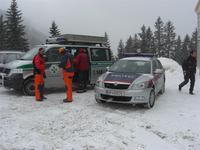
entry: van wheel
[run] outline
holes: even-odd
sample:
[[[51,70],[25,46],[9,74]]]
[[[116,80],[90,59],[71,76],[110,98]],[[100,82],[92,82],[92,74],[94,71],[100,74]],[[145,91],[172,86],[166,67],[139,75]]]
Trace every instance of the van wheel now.
[[[106,103],[106,101],[105,101],[95,98],[97,103]]]
[[[32,78],[30,78],[24,82],[23,90],[25,95],[32,96],[36,95],[35,94],[35,92],[34,79]]]
[[[155,91],[153,90],[150,92],[148,104],[147,102],[144,106],[145,107],[149,109],[153,107],[155,103]]]

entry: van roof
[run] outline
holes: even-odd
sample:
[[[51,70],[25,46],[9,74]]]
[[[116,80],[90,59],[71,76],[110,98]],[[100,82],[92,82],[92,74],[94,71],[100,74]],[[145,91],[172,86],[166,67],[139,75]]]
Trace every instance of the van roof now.
[[[15,51],[17,50],[13,51],[15,50],[9,50],[7,51],[0,51],[0,53],[4,53],[2,54],[8,53],[6,54],[10,53],[21,54],[25,53],[21,51]]]
[[[43,45],[39,45],[37,46],[46,47],[75,47],[80,48],[78,47],[85,48],[89,48],[87,47],[92,48],[109,48],[105,46],[100,47],[102,46],[95,46],[81,45],[69,45],[55,44],[45,44]]]

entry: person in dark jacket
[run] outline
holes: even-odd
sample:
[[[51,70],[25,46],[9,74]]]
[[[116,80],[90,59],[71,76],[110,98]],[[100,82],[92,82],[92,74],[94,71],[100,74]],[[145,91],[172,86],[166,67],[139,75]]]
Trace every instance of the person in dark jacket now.
[[[74,59],[74,63],[76,67],[76,69],[78,73],[78,88],[77,93],[80,93],[88,91],[86,90],[87,88],[88,75],[89,67],[89,62],[87,54],[85,53],[83,48],[80,48],[77,55]]]
[[[195,77],[196,71],[197,61],[196,59],[197,55],[196,51],[191,51],[190,55],[187,59],[183,61],[182,67],[184,76],[184,80],[179,86],[179,91],[181,91],[182,87],[186,85],[189,81],[190,79],[190,85],[189,94],[194,95],[193,91],[195,83]]]
[[[63,102],[68,103],[66,102],[71,102],[73,101],[72,94],[72,82],[74,74],[74,73],[73,56],[66,50],[64,49],[66,48],[60,48],[59,51],[60,54],[62,55],[60,64],[59,65],[60,69],[61,67],[63,71],[64,85],[65,83],[66,93],[66,99],[63,100]]]
[[[44,54],[44,50],[43,48],[39,48],[39,49],[38,53],[34,56],[33,61],[33,67],[34,79],[35,93],[35,97],[36,101],[43,101],[41,100],[46,99],[46,96],[45,98],[43,93],[44,89],[44,78],[46,78],[45,69],[45,63],[43,55]]]

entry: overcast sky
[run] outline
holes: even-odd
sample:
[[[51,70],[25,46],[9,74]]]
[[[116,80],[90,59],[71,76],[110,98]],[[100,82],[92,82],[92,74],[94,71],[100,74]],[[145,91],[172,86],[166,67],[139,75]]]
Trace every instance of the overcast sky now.
[[[198,0],[17,0],[19,8],[23,13],[23,17],[27,18],[32,25],[37,29],[46,34],[47,34],[52,21],[55,20],[60,29],[63,34],[70,33],[74,34],[97,35],[103,36],[105,31],[108,33],[113,49],[116,49],[120,38],[125,42],[129,36],[139,32],[142,25],[151,26],[152,28],[158,16],[161,16],[164,22],[171,20],[176,27],[176,32],[183,37],[187,33],[191,34],[197,26],[196,14],[194,10]],[[0,9],[6,10],[10,6],[11,0],[0,0]]]

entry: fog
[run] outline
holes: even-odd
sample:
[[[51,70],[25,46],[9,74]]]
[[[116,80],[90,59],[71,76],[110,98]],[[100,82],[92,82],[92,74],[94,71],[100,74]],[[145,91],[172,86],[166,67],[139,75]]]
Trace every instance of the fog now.
[[[125,42],[129,36],[139,32],[142,25],[151,26],[152,30],[155,22],[159,15],[165,22],[171,20],[174,24],[176,28],[176,32],[183,37],[186,33],[191,34],[197,26],[195,7],[197,3],[197,0],[17,0],[19,8],[22,12],[24,17],[37,29],[47,35],[52,21],[54,20],[60,29],[63,34],[69,33],[74,34],[95,35],[104,36],[104,32],[107,32],[109,36],[112,45],[112,49],[116,52],[116,51],[120,37]],[[6,10],[10,6],[11,0],[0,0],[0,9]]]

